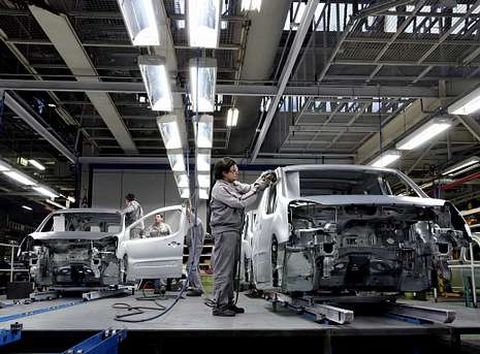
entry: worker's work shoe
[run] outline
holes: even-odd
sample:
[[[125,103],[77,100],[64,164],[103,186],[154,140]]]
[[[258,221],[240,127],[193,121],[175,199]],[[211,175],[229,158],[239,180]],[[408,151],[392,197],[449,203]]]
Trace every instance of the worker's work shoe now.
[[[240,307],[238,307],[234,304],[229,304],[228,309],[234,311],[236,315],[237,314],[240,314],[245,313],[245,309]]]
[[[200,289],[192,288],[187,291],[186,296],[193,297],[198,297],[202,295],[203,293],[204,292]]]
[[[221,307],[217,307],[213,308],[212,313],[213,316],[228,317],[233,317],[235,316],[235,312],[227,307],[228,306],[223,306]]]

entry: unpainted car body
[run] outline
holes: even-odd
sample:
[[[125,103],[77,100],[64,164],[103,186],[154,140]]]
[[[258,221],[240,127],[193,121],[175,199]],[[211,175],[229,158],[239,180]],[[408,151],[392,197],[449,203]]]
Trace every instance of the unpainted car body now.
[[[244,234],[244,238],[251,238],[252,269],[255,286],[262,290],[277,290],[285,292],[311,292],[368,291],[381,292],[422,291],[430,288],[435,277],[434,272],[450,258],[454,249],[459,249],[469,242],[471,236],[464,220],[454,206],[443,200],[429,198],[411,179],[397,170],[350,165],[300,165],[275,169],[277,182],[264,191],[255,210],[256,217],[251,226],[250,236]]]
[[[155,209],[131,225],[125,225],[125,216],[118,210],[89,208],[60,210],[52,213],[45,218],[35,232],[28,235],[22,243],[23,256],[29,263],[31,276],[37,287],[52,287],[76,290],[122,284],[130,280],[142,278],[166,278],[181,277],[184,238],[188,229],[186,210],[182,205]],[[151,223],[156,213],[166,214],[173,232],[168,236],[143,238],[139,225]]]
[[[252,259],[253,237],[255,222],[256,224],[257,211],[256,209],[247,211],[245,215],[242,233],[241,246],[240,269],[240,279],[243,284],[247,285],[253,284],[253,270]]]

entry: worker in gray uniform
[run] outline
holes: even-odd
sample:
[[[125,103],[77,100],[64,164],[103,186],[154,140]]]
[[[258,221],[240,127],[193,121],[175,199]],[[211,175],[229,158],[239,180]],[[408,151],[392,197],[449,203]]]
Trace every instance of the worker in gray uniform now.
[[[244,208],[253,203],[256,199],[258,192],[264,190],[270,182],[262,175],[252,185],[238,182],[238,175],[239,171],[236,163],[233,159],[225,157],[216,162],[214,172],[216,181],[211,193],[210,208],[210,223],[214,244],[213,256],[214,294],[215,307],[211,313],[215,316],[234,316],[239,313],[244,313],[244,309],[236,306],[234,302],[234,275],[240,244],[240,236],[244,215]]]
[[[140,204],[135,198],[135,194],[130,193],[125,196],[126,206],[122,211],[123,214],[125,214],[125,223],[127,227],[132,224],[138,220],[143,217],[143,209]],[[136,227],[132,229],[131,238],[140,238],[142,232],[145,227],[142,220]]]
[[[189,248],[189,252],[187,266],[187,272],[189,275],[189,287],[186,296],[201,296],[203,293],[203,286],[201,282],[199,266],[200,257],[202,253],[204,240],[204,230],[201,219],[196,215],[195,209],[192,209],[188,214],[189,221],[191,226],[186,238],[186,244]]]
[[[154,219],[154,223],[143,232],[143,238],[161,237],[170,235],[172,232],[171,228],[166,222],[165,224],[164,218],[162,214],[155,214]]]

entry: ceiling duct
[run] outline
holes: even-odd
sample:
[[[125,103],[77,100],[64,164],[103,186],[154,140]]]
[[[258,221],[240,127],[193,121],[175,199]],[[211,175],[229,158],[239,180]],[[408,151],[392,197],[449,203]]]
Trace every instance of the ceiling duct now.
[[[36,6],[30,4],[29,8],[32,14],[44,31],[69,68],[76,77],[76,81],[100,81],[97,73],[66,15],[58,15]],[[120,146],[126,154],[138,154],[138,151],[118,111],[108,93],[90,92],[86,92],[86,94]]]

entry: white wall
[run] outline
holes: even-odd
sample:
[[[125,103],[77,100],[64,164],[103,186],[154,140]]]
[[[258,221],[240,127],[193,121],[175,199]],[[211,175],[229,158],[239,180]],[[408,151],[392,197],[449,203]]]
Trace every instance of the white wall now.
[[[121,209],[125,207],[125,195],[132,192],[143,208],[145,214],[157,208],[184,203],[185,200],[181,199],[171,171],[160,170],[94,169],[92,183],[92,207],[101,207]],[[205,224],[206,213],[205,201],[201,201],[198,210],[200,217]]]
[[[126,194],[133,193],[142,206],[145,214],[154,209],[161,207],[179,204],[183,204],[184,200],[180,198],[172,172],[167,170],[115,169],[93,169],[92,190],[92,207],[100,207],[120,209],[125,208],[125,202],[124,198]],[[244,183],[253,183],[260,174],[260,171],[244,171],[240,170],[239,180]],[[206,214],[206,202],[201,200],[198,209],[198,214],[206,226]]]

